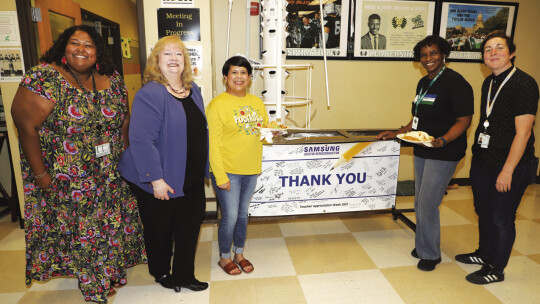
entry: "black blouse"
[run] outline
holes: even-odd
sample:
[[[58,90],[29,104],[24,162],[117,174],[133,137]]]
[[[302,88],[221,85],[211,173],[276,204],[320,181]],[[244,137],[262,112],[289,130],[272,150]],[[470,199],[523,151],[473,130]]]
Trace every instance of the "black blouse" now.
[[[193,100],[191,94],[185,98],[175,98],[180,102],[181,102],[185,112],[186,117],[187,139],[187,153],[185,179],[183,189],[185,193],[192,187],[200,186],[204,182],[206,165],[208,156],[207,132],[208,132],[206,121],[204,116]]]
[[[472,148],[473,156],[488,165],[499,168],[503,166],[509,153],[514,138],[516,134],[515,117],[528,114],[535,115],[537,111],[539,98],[539,89],[535,80],[530,76],[518,68],[513,75],[502,88],[496,100],[489,118],[489,126],[485,131],[483,125],[487,117],[486,110],[487,97],[491,80],[493,80],[490,100],[492,100],[503,81],[513,68],[513,66],[504,72],[496,76],[492,74],[486,78],[482,86],[482,93],[480,109],[481,116],[475,134],[475,141]],[[531,161],[534,157],[534,133],[531,134],[520,162]],[[490,137],[488,148],[481,148],[478,139],[480,133],[487,133]]]

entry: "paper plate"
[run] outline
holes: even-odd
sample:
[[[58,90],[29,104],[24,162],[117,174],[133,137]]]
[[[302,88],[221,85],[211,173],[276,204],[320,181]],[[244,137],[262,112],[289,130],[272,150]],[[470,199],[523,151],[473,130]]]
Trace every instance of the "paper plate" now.
[[[398,134],[397,137],[398,138],[403,141],[415,144],[422,144],[428,147],[433,147],[431,143],[431,141],[415,141],[402,138],[405,136],[405,133],[401,133],[403,134]]]

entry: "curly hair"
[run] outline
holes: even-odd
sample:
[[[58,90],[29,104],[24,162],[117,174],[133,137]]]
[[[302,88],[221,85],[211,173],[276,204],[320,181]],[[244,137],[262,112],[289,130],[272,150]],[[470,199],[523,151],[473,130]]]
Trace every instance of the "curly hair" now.
[[[422,48],[429,46],[436,45],[439,49],[442,54],[443,54],[447,59],[451,51],[451,47],[448,41],[441,37],[436,35],[431,35],[426,37],[422,40],[417,43],[413,49],[414,55],[414,60],[419,62],[420,58],[420,53]]]
[[[189,53],[188,50],[182,41],[179,36],[166,36],[158,40],[149,56],[148,55],[147,64],[143,76],[142,85],[146,84],[152,80],[165,86],[170,84],[160,69],[159,64],[159,56],[165,47],[172,44],[180,48],[184,57],[184,68],[181,77],[182,84],[186,89],[190,89],[194,80],[192,70]]]
[[[110,76],[116,71],[109,52],[109,51],[105,45],[102,38],[93,27],[86,25],[76,25],[65,30],[40,59],[40,62],[49,63],[55,62],[59,66],[63,66],[62,59],[65,55],[65,50],[70,37],[77,31],[82,31],[88,34],[92,40],[96,49],[97,57],[96,64],[99,64],[98,74]]]

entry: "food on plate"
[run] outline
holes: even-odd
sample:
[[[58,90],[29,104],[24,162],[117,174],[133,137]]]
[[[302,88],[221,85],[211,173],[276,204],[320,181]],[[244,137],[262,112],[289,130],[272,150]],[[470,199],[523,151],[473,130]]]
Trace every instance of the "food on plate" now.
[[[412,131],[406,133],[399,137],[401,138],[401,139],[410,141],[423,142],[429,142],[434,140],[434,136],[429,136],[426,132],[420,131]]]
[[[271,121],[269,122],[263,126],[263,128],[280,129],[286,129],[287,127],[286,125],[280,124],[275,121]]]

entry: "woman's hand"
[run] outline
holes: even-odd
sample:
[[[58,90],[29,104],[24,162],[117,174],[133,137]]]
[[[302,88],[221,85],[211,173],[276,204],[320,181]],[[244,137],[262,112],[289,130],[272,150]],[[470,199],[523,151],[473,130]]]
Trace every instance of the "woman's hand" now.
[[[507,192],[511,190],[511,188],[512,176],[513,172],[507,172],[509,171],[503,169],[499,174],[496,181],[496,185],[495,185],[498,192]]]
[[[44,190],[45,191],[49,192],[51,189],[50,187],[53,181],[53,179],[51,175],[47,172],[44,176],[40,177],[34,177],[34,182],[36,186]]]
[[[383,131],[377,135],[377,139],[381,139],[384,140],[388,139],[392,139],[396,138],[396,137],[398,133],[394,131]]]
[[[437,138],[430,142],[430,144],[431,144],[433,148],[439,148],[444,146],[445,145],[444,141],[440,138]]]
[[[168,192],[175,193],[175,192],[163,179],[159,179],[159,180],[154,181],[151,183],[153,188],[154,196],[156,198],[162,200],[168,200],[170,199],[168,193]]]
[[[218,184],[218,188],[228,191],[230,191],[230,181],[227,181],[226,183],[219,185]]]
[[[384,131],[378,134],[376,138],[379,140],[395,139],[396,138],[398,134],[409,132],[412,130],[412,125],[413,121],[411,118],[411,120],[407,125],[400,128],[399,130],[395,131]]]
[[[512,176],[515,168],[521,159],[526,148],[529,139],[531,135],[531,131],[535,120],[535,116],[530,114],[526,114],[524,115],[516,116],[515,119],[516,134],[514,138],[504,165],[496,180],[496,189],[500,192],[507,192],[511,190]]]

